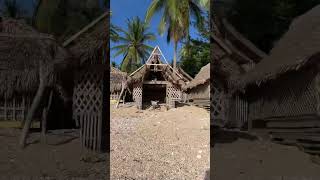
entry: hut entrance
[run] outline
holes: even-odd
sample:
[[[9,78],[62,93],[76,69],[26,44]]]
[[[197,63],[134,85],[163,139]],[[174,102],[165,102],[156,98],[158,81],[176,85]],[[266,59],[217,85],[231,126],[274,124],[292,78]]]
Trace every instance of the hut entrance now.
[[[143,94],[142,101],[143,99],[143,104],[147,106],[147,107],[151,105],[151,101],[160,101],[157,103],[166,103],[166,85],[164,84],[144,84],[143,87]]]

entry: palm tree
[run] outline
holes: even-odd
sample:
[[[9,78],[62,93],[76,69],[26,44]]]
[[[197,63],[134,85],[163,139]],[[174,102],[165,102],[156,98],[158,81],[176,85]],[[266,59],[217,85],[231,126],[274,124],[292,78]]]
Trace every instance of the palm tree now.
[[[170,42],[173,38],[174,46],[174,58],[173,62],[175,68],[176,66],[177,46],[179,41],[185,38],[189,39],[189,29],[191,22],[191,17],[195,18],[197,26],[202,26],[203,20],[202,13],[201,9],[199,5],[199,0],[183,0],[179,1],[173,0],[153,0],[147,11],[146,16],[146,22],[150,22],[151,18],[158,12],[162,12],[162,17],[158,29],[160,34],[163,35],[167,27],[167,41]]]
[[[121,55],[125,56],[124,57],[122,62],[120,66],[122,71],[131,72],[135,70],[141,63],[144,63],[151,50],[153,49],[152,47],[146,44],[147,41],[154,40],[155,38],[154,34],[148,32],[148,27],[145,23],[141,21],[139,17],[136,17],[131,20],[128,19],[127,24],[127,31],[120,29],[121,34],[123,35],[120,34],[118,38],[118,42],[122,44],[116,46],[111,49],[116,50],[114,57]]]

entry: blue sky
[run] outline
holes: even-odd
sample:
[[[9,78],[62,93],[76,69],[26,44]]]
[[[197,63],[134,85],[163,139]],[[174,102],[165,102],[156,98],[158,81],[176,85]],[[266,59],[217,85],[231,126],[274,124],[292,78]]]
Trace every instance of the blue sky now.
[[[110,8],[112,12],[111,23],[126,30],[126,23],[128,18],[130,19],[137,16],[144,20],[145,14],[148,8],[152,1],[153,0],[111,0]],[[166,33],[162,37],[158,33],[158,25],[160,21],[161,14],[156,14],[151,21],[149,31],[154,33],[156,36],[156,40],[148,43],[148,45],[153,46],[159,45],[160,48],[166,59],[170,62],[173,58],[173,43],[168,44],[166,38]],[[114,58],[115,51],[111,50],[111,61],[115,61],[119,65],[124,57],[121,55]],[[190,33],[191,38],[200,38],[196,29],[191,26]],[[116,45],[111,41],[111,48]],[[181,46],[180,44],[178,51]]]

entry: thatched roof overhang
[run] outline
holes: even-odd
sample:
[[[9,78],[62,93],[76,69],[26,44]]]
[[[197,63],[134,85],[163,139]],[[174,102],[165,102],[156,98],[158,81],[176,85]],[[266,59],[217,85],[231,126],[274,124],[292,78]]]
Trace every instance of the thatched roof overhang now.
[[[21,21],[15,21],[11,19],[4,19],[2,22],[2,27],[0,34],[0,84],[1,82],[0,91],[0,96],[3,97],[9,98],[16,93],[28,93],[33,94],[37,90],[39,83],[39,71],[41,64],[44,68],[45,74],[47,74],[48,78],[46,82],[49,86],[54,84],[60,72],[73,63],[73,61],[69,59],[69,54],[58,44],[52,36],[38,33]],[[3,25],[7,25],[11,25],[4,27]]]
[[[107,11],[100,16],[82,29],[77,33],[63,43],[63,46],[67,48],[71,51],[75,58],[79,60],[81,64],[108,64],[106,59],[110,57],[107,53],[109,45],[109,12]]]
[[[202,67],[198,74],[195,77],[192,81],[183,87],[184,90],[187,91],[191,89],[196,88],[198,86],[205,84],[210,81],[210,63],[206,65],[207,66]]]
[[[254,84],[259,86],[260,84],[276,79],[283,74],[290,71],[299,71],[303,67],[310,64],[319,63],[320,45],[320,4],[305,14],[295,19],[290,26],[288,31],[275,46],[271,51],[270,56],[264,58],[261,62],[256,65],[254,69],[243,75],[237,85],[237,88],[243,90],[248,86]]]

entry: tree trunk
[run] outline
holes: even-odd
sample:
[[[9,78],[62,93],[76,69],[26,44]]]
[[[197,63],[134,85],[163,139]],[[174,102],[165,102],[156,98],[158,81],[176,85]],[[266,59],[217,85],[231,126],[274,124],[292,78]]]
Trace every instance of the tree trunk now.
[[[40,83],[40,84],[31,106],[27,114],[27,115],[22,132],[21,136],[20,143],[19,143],[22,148],[25,146],[26,138],[30,128],[32,120],[36,111],[40,104],[42,97],[44,93],[45,87],[43,83]]]
[[[177,64],[177,58],[176,60],[177,56],[176,58],[177,54],[177,42],[174,42],[174,57],[173,64],[173,68],[176,69],[176,64],[177,66],[176,62]]]
[[[125,87],[124,83],[122,83],[122,87],[120,95],[119,95],[117,103],[116,108],[118,108],[121,98],[122,95],[124,91]]]
[[[53,92],[53,90],[51,90],[50,93],[47,106],[48,107],[44,108],[42,116],[41,125],[41,142],[45,144],[46,142],[46,137],[47,127],[47,123],[48,113],[49,113],[52,102]]]
[[[45,84],[44,77],[43,66],[44,65],[40,64],[39,72],[39,76],[40,82],[38,89],[34,98],[31,106],[27,114],[27,115],[22,132],[19,144],[21,148],[23,148],[25,147],[26,139],[27,135],[28,135],[32,120],[36,111],[40,104],[46,87]]]

